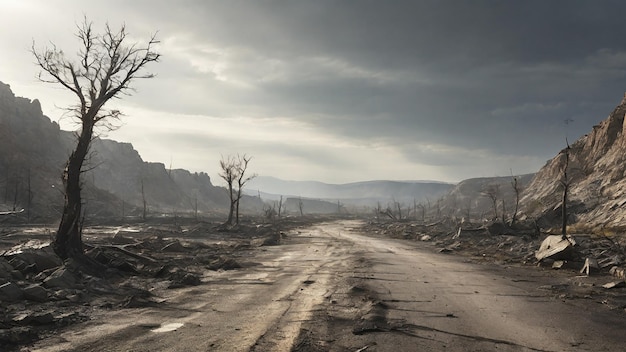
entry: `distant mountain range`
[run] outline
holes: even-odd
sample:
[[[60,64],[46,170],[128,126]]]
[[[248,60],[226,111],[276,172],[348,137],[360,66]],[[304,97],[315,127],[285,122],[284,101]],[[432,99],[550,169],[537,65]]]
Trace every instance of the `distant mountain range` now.
[[[290,198],[305,198],[323,200],[335,203],[339,201],[344,204],[358,206],[369,206],[373,207],[380,203],[385,206],[391,202],[399,202],[405,204],[412,204],[416,202],[423,202],[429,199],[434,200],[441,197],[454,187],[453,184],[431,181],[369,181],[341,184],[331,184],[315,181],[289,181],[267,176],[258,176],[250,181],[246,188],[246,192],[253,195],[260,194],[263,199],[275,200],[282,196]]]

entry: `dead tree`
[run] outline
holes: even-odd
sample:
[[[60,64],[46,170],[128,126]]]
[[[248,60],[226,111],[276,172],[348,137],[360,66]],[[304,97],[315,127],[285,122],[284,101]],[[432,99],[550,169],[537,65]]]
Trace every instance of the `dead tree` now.
[[[283,203],[283,197],[281,194],[280,199],[278,205],[278,211],[277,215],[279,219],[280,218],[282,213]]]
[[[227,189],[228,191],[230,204],[229,205],[229,213],[227,221],[224,225],[230,226],[234,225],[234,219],[235,207],[237,200],[237,194],[235,191],[234,184],[239,177],[237,164],[237,160],[233,156],[229,156],[225,159],[222,155],[220,162],[220,171],[218,175],[227,183]]]
[[[142,215],[142,220],[145,221],[147,217],[147,203],[145,195],[144,184],[143,177],[141,180],[141,191],[143,208]]]
[[[251,158],[244,154],[243,156],[237,155],[236,161],[237,167],[237,186],[238,186],[236,194],[237,195],[236,200],[236,224],[239,225],[239,209],[240,201],[242,197],[242,190],[246,183],[256,177],[256,173],[247,177],[245,175],[249,163]]]
[[[303,202],[301,196],[298,200],[298,207],[300,214],[300,216],[303,216],[304,215],[303,210]]]
[[[483,196],[488,198],[491,202],[494,213],[494,220],[497,220],[498,216],[497,205],[497,200],[498,202],[500,192],[498,184],[490,184],[485,187],[481,193]]]
[[[515,194],[515,206],[510,224],[510,226],[514,226],[516,222],[517,218],[517,214],[519,209],[519,205],[521,190],[521,186],[517,177],[512,177],[512,179],[511,184]]]
[[[31,170],[29,167],[28,171],[27,188],[27,197],[28,195],[27,204],[27,220],[30,224],[31,216],[31,209],[33,198],[32,186],[31,179]]]
[[[442,198],[439,198],[436,203],[436,216],[437,220],[440,220],[441,218],[441,208]]]
[[[398,213],[398,215],[397,219],[400,220],[402,219],[402,211],[401,204],[395,200],[393,201]]]
[[[65,52],[54,45],[40,50],[36,49],[34,43],[31,51],[41,71],[38,77],[43,82],[58,84],[72,93],[79,102],[68,109],[80,123],[81,129],[77,133],[77,143],[68,160],[63,173],[63,183],[65,190],[65,198],[62,218],[53,243],[54,250],[61,258],[80,257],[84,255],[80,225],[82,216],[81,179],[83,164],[90,148],[90,144],[94,136],[94,128],[98,127],[113,128],[112,121],[117,119],[122,115],[119,110],[103,108],[110,99],[130,94],[132,81],[141,78],[153,78],[153,74],[144,72],[145,65],[159,60],[160,54],[154,51],[154,47],[158,42],[154,34],[144,45],[128,42],[126,29],[123,25],[118,32],[113,31],[107,23],[102,34],[96,34],[92,29],[92,23],[85,18],[82,23],[77,25],[76,36],[79,40],[78,61],[73,60],[73,56],[66,56]]]

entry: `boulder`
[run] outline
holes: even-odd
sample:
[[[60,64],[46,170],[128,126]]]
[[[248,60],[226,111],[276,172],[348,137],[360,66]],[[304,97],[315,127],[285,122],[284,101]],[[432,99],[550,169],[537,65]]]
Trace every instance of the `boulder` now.
[[[23,299],[23,292],[19,286],[11,282],[7,282],[7,283],[0,285],[0,300],[13,302]]]
[[[0,278],[8,279],[12,278],[12,272],[14,269],[8,262],[4,257],[0,257]]]
[[[26,251],[15,255],[13,259],[18,259],[23,262],[29,266],[34,264],[36,271],[40,272],[49,269],[58,267],[62,265],[61,259],[50,250],[38,249],[40,250],[36,250]]]
[[[23,289],[23,293],[25,298],[32,301],[42,302],[47,301],[48,297],[48,292],[45,288],[38,284],[31,284]]]
[[[55,288],[66,289],[75,287],[77,283],[77,279],[75,275],[64,267],[62,267],[53,272],[53,273],[44,280],[44,286],[48,288]]]
[[[55,319],[51,312],[27,312],[29,311],[18,314],[12,320],[16,323],[22,325],[44,325],[53,323]]]
[[[545,259],[564,260],[572,259],[574,254],[574,247],[576,243],[574,239],[567,236],[565,237],[561,235],[550,235],[541,243],[539,250],[535,252],[536,259],[540,261]]]

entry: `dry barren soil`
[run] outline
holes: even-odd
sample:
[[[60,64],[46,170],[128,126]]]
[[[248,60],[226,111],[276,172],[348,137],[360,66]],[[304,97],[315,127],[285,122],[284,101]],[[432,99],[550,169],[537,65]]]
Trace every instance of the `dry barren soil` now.
[[[475,262],[467,257],[437,252],[430,243],[374,236],[363,229],[364,222],[356,220],[337,220],[290,229],[282,234],[277,246],[233,238],[229,255],[238,265],[208,268],[217,258],[193,261],[193,256],[207,255],[197,247],[212,248],[221,243],[215,239],[186,238],[194,247],[181,240],[182,250],[171,256],[173,263],[188,263],[184,270],[199,279],[191,285],[171,285],[172,280],[149,280],[141,282],[151,297],[138,303],[119,306],[84,304],[81,310],[89,319],[53,331],[26,345],[18,347],[22,351],[466,351],[625,351],[623,340],[626,322],[623,310],[610,309],[605,303],[596,278],[532,267]],[[150,258],[150,252],[136,252],[143,257]],[[196,248],[188,253],[183,248]],[[118,282],[129,284],[127,278]],[[129,253],[134,247],[124,247]]]

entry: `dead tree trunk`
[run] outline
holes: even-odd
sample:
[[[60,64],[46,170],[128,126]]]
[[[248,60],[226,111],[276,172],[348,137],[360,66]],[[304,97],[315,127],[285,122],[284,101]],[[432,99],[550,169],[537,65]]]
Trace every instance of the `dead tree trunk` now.
[[[234,213],[235,213],[236,199],[233,187],[232,182],[228,184],[229,199],[230,203],[229,208],[229,213],[228,218],[226,223],[229,225],[233,225]]]
[[[568,215],[567,210],[568,195],[570,183],[571,181],[568,176],[569,160],[569,153],[570,147],[568,142],[565,150],[564,155],[565,156],[561,182],[563,189],[561,213],[562,217],[562,226],[561,233],[564,238],[567,234],[567,219]]]
[[[563,188],[562,200],[561,211],[562,221],[562,225],[561,234],[566,237],[567,233],[567,203],[568,199],[569,183],[567,179],[567,168],[569,159],[567,151],[565,157],[565,165],[563,173],[563,179],[561,183]]]
[[[71,257],[80,259],[83,255],[81,232],[82,214],[81,183],[80,178],[84,161],[87,155],[96,125],[114,127],[106,122],[121,117],[121,112],[116,109],[105,109],[105,103],[121,94],[128,94],[131,82],[136,78],[152,78],[153,74],[140,73],[146,64],[158,61],[160,55],[152,50],[158,42],[154,35],[143,48],[134,44],[126,45],[127,34],[124,26],[116,33],[106,24],[104,33],[98,35],[93,32],[91,23],[85,18],[82,24],[78,26],[76,36],[79,40],[78,60],[73,56],[66,56],[64,52],[55,46],[39,51],[33,45],[32,52],[41,71],[39,78],[44,82],[58,84],[73,93],[78,100],[77,104],[68,108],[80,122],[81,129],[76,146],[69,158],[63,173],[63,183],[65,190],[64,210],[55,239],[52,245],[56,253],[63,259]]]
[[[517,215],[519,208],[520,193],[521,191],[517,176],[512,178],[512,186],[515,193],[515,208],[512,217],[511,221],[510,226],[514,226],[516,222],[517,218]]]
[[[75,257],[83,253],[83,247],[80,228],[82,209],[81,190],[80,177],[83,163],[88,153],[93,133],[93,124],[89,123],[90,119],[84,119],[82,129],[78,139],[77,146],[70,156],[66,167],[63,174],[63,182],[65,190],[65,196],[63,214],[53,245],[55,251],[59,257],[65,259],[71,257]]]
[[[147,204],[146,200],[144,186],[144,182],[142,178],[141,183],[141,190],[143,207],[142,218],[143,221],[145,221],[147,217]]]

